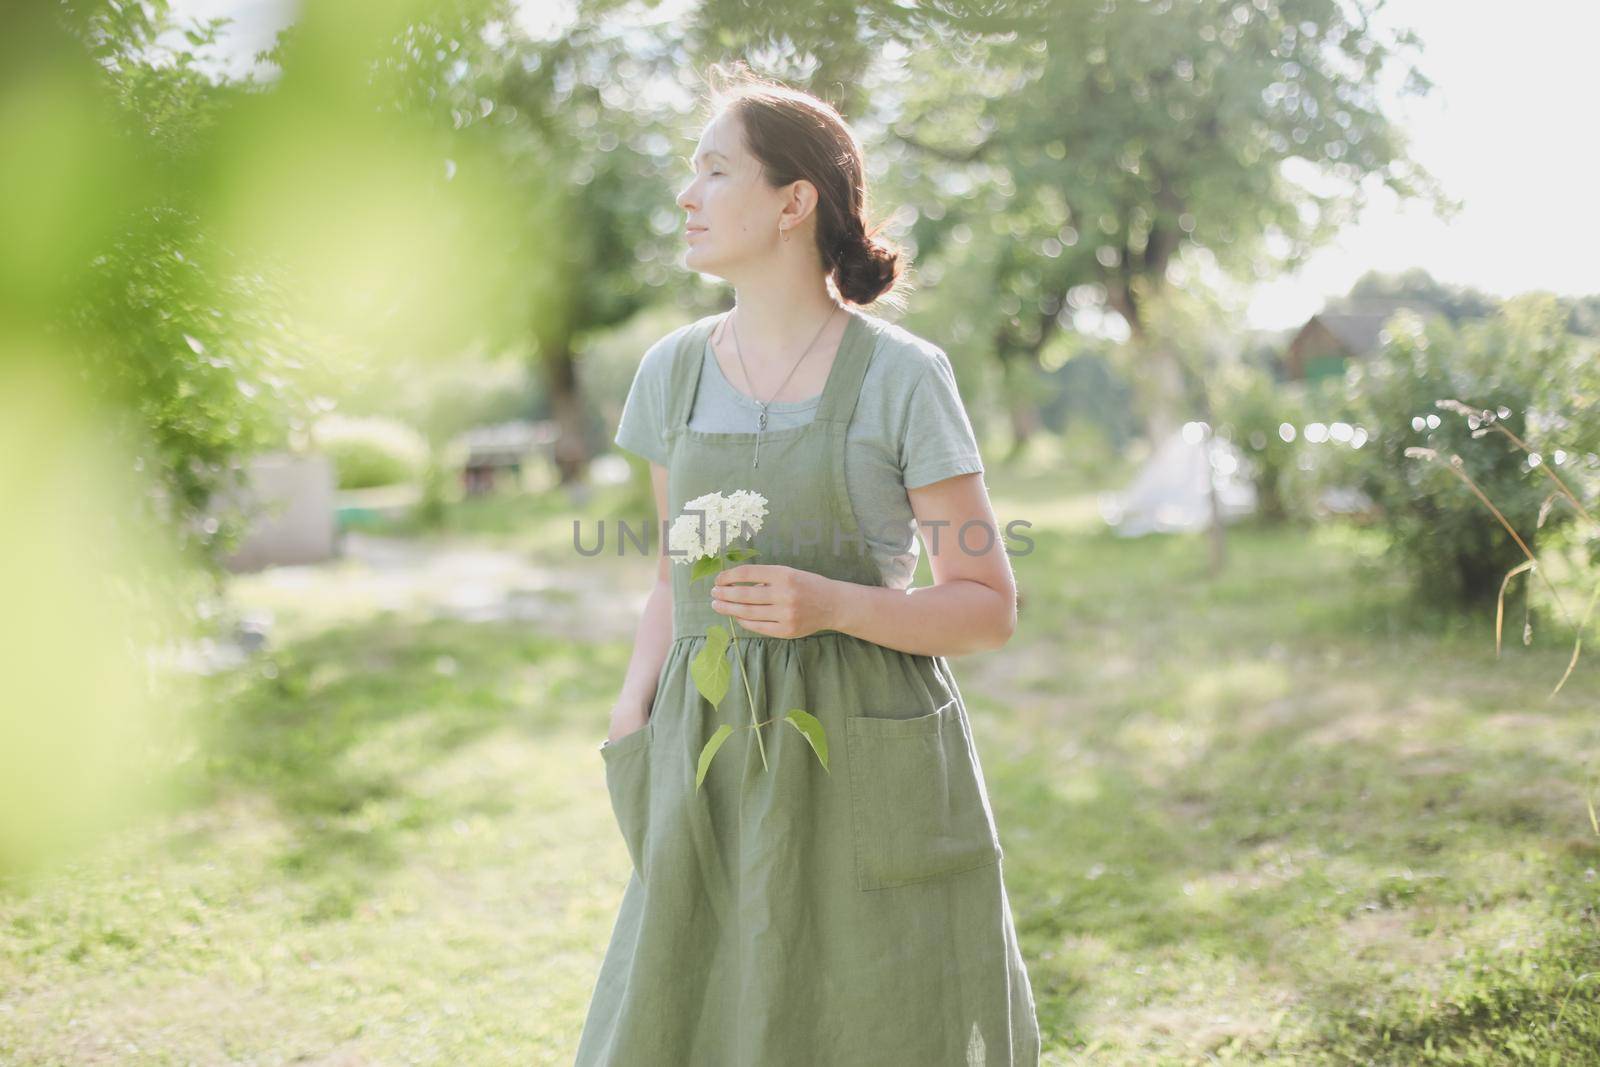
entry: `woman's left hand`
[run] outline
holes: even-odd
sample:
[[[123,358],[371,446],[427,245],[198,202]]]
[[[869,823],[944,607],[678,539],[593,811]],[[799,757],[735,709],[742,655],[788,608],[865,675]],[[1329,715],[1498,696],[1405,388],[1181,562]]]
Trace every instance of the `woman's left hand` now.
[[[732,618],[754,633],[781,638],[803,637],[829,627],[834,613],[836,582],[822,575],[782,565],[741,564],[718,573],[711,592],[713,609]],[[760,583],[752,585],[734,585],[740,582]]]

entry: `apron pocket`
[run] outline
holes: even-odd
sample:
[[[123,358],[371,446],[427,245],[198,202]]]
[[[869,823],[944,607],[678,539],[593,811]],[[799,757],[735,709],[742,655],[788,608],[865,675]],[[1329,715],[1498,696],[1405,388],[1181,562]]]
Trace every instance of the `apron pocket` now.
[[[850,772],[857,883],[860,890],[883,889],[931,879],[995,863],[1002,855],[990,808],[981,788],[956,699],[933,712],[911,718],[847,717],[845,723]]]
[[[600,748],[605,768],[606,783],[616,822],[626,845],[634,868],[642,879],[645,873],[644,851],[649,815],[650,746],[653,739],[654,717],[643,727]]]

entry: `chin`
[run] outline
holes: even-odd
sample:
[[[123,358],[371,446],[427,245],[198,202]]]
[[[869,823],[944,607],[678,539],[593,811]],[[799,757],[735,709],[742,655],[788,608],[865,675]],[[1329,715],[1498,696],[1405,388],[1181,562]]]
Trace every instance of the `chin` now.
[[[685,253],[683,261],[687,266],[703,273],[712,273],[717,261],[715,257],[707,256],[702,250],[695,248],[688,248]]]

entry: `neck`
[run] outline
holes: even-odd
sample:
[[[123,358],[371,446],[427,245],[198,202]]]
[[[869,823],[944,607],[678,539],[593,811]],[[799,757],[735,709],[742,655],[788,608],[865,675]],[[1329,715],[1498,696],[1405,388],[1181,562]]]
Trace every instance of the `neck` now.
[[[744,360],[753,368],[759,365],[789,368],[807,346],[822,330],[819,346],[829,335],[829,327],[836,328],[829,316],[838,316],[840,303],[830,295],[819,277],[819,285],[802,291],[779,289],[760,282],[739,285],[736,290],[736,313],[738,340]],[[730,345],[733,337],[724,330]]]

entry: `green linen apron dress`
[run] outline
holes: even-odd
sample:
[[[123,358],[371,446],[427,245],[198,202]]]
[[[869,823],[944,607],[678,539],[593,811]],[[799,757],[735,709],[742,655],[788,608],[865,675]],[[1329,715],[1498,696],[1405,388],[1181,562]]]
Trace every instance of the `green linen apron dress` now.
[[[673,637],[646,726],[600,749],[609,796],[632,866],[579,1041],[576,1067],[1014,1067],[1039,1063],[1039,1035],[1031,984],[1020,953],[1002,874],[1002,851],[962,696],[945,658],[905,653],[831,629],[790,640],[751,633],[711,607],[708,578],[690,587],[688,563],[672,563]],[[750,489],[766,496],[769,510],[751,564],[782,564],[850,582],[882,586],[881,574],[860,534],[845,484],[845,437],[875,340],[874,325],[853,311],[812,423],[762,432],[758,466],[752,466],[756,434],[694,431],[688,425],[713,315],[687,329],[674,356],[669,399],[669,519],[704,492]],[[752,716],[738,665],[720,708],[702,698],[689,670],[712,623],[734,628],[761,720],[769,768],[763,766],[751,729],[736,729],[714,759],[698,793],[694,784],[701,747],[720,724],[749,725]],[[829,771],[782,713],[797,706],[816,716],[827,730]]]

